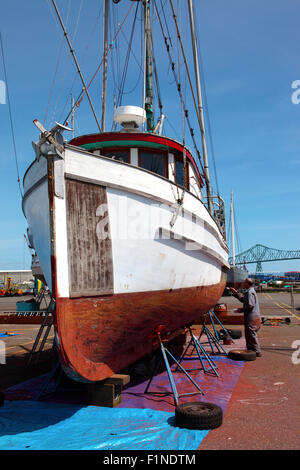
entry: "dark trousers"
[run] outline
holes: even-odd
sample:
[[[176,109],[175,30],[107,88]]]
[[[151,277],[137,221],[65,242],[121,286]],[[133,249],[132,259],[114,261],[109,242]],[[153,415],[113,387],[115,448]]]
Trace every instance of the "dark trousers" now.
[[[258,353],[260,353],[261,352],[257,334],[261,326],[261,321],[260,317],[255,317],[257,318],[249,319],[245,319],[245,334],[246,344],[247,350],[252,350]]]

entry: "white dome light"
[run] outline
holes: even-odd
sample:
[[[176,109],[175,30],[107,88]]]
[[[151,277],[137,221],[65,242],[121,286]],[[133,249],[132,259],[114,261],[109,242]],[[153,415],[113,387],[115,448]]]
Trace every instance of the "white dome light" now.
[[[116,109],[114,113],[114,122],[119,123],[124,127],[128,127],[128,124],[133,124],[134,127],[138,127],[145,122],[146,118],[146,113],[144,109],[136,106],[121,106]]]

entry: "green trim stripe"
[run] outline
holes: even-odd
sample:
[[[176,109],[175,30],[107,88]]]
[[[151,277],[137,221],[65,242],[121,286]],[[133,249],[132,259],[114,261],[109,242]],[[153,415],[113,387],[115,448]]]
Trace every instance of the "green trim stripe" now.
[[[142,141],[131,141],[125,140],[127,141],[111,141],[99,142],[91,143],[80,145],[80,147],[87,149],[85,150],[90,150],[102,148],[113,147],[148,147],[166,150],[170,149],[167,145],[150,142]]]

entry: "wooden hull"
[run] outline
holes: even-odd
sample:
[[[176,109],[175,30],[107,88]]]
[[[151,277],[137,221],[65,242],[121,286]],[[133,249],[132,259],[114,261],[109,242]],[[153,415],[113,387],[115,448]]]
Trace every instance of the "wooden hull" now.
[[[85,381],[98,381],[110,376],[150,353],[158,346],[157,340],[153,334],[156,328],[160,325],[166,326],[162,337],[167,338],[169,334],[183,327],[201,319],[201,315],[213,307],[222,294],[226,281],[226,275],[219,284],[207,287],[200,287],[181,289],[170,291],[148,292],[97,297],[72,299],[62,298],[57,299],[56,312],[57,331],[60,341],[61,361],[65,370],[69,376],[76,380]]]
[[[103,157],[66,144],[63,158],[41,158],[33,163],[25,174],[23,208],[45,279],[56,301],[55,330],[61,361],[66,373],[76,380],[91,382],[104,379],[153,351],[158,345],[152,334],[159,325],[165,325],[164,335],[168,338],[179,329],[196,321],[218,302],[226,283],[228,250],[217,225],[198,196],[186,190],[181,206],[177,203],[181,190],[171,181],[136,166],[136,149],[131,149],[132,160],[129,164]],[[171,153],[168,161],[172,164]]]

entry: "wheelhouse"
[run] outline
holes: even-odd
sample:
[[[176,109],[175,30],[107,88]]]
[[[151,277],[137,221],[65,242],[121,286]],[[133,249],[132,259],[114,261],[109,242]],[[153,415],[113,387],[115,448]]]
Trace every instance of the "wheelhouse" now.
[[[203,182],[195,161],[189,150],[185,149],[186,164],[184,167],[184,149],[183,145],[172,139],[147,133],[117,132],[112,133],[94,134],[82,136],[72,139],[69,144],[83,148],[94,154],[110,158],[139,167],[156,174],[167,179],[190,192],[201,199],[202,193]]]

